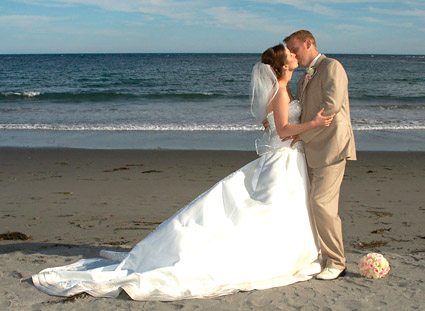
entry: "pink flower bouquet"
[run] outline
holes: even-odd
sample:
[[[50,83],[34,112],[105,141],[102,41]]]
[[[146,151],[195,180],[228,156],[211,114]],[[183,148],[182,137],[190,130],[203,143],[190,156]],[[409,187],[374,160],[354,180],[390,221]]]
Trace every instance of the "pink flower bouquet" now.
[[[361,258],[359,266],[361,275],[368,278],[382,278],[386,276],[390,270],[389,262],[381,254],[375,253],[370,253]]]

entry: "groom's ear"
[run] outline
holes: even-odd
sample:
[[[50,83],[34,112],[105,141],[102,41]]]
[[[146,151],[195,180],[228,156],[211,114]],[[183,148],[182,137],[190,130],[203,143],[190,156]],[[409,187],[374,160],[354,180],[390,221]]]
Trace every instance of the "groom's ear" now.
[[[312,43],[310,39],[306,39],[304,43],[306,48],[309,49],[312,45]]]

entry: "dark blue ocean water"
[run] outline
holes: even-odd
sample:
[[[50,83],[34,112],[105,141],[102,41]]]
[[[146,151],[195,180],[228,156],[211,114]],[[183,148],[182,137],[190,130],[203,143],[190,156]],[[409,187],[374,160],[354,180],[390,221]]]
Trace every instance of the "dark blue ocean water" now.
[[[0,55],[0,146],[31,146],[105,148],[235,149],[253,150],[253,140],[261,135],[261,127],[251,115],[248,94],[252,66],[261,59],[259,54],[69,54],[58,55]],[[326,55],[338,59],[344,66],[348,75],[352,120],[358,146],[365,150],[425,150],[425,56],[375,55]],[[295,72],[291,86],[294,92],[296,82],[303,72],[300,68]]]

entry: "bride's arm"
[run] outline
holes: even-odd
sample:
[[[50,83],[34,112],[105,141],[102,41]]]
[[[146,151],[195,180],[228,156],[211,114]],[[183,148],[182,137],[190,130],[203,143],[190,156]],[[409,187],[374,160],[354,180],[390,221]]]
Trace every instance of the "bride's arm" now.
[[[274,119],[277,131],[280,137],[286,137],[296,135],[304,132],[311,129],[319,127],[325,127],[329,126],[333,119],[334,115],[328,116],[323,116],[322,114],[324,110],[319,111],[315,118],[308,122],[297,124],[289,124],[289,104],[291,100],[290,95],[287,91],[280,88],[272,102],[273,107]]]

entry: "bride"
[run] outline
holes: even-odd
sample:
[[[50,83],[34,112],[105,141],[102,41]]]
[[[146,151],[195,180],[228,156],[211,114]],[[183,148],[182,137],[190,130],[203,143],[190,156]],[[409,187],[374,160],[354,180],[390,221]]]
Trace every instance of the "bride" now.
[[[239,291],[277,287],[310,279],[311,275],[320,272],[316,235],[310,214],[308,200],[309,185],[302,145],[299,141],[291,149],[290,141],[282,142],[280,138],[297,134],[312,128],[329,126],[334,116],[324,117],[320,111],[311,122],[299,124],[301,109],[298,101],[292,99],[288,86],[293,71],[298,65],[296,58],[287,48],[280,44],[263,52],[261,63],[256,64],[253,69],[251,87],[251,102],[253,114],[260,122],[267,117],[269,126],[262,139],[255,141],[259,158],[239,169],[219,182],[159,226],[128,253],[101,251],[100,258],[82,259],[70,265],[46,269],[32,276],[33,282],[38,289],[51,295],[69,296],[84,292],[96,297],[117,297],[123,289],[134,300],[174,300],[220,296]]]

